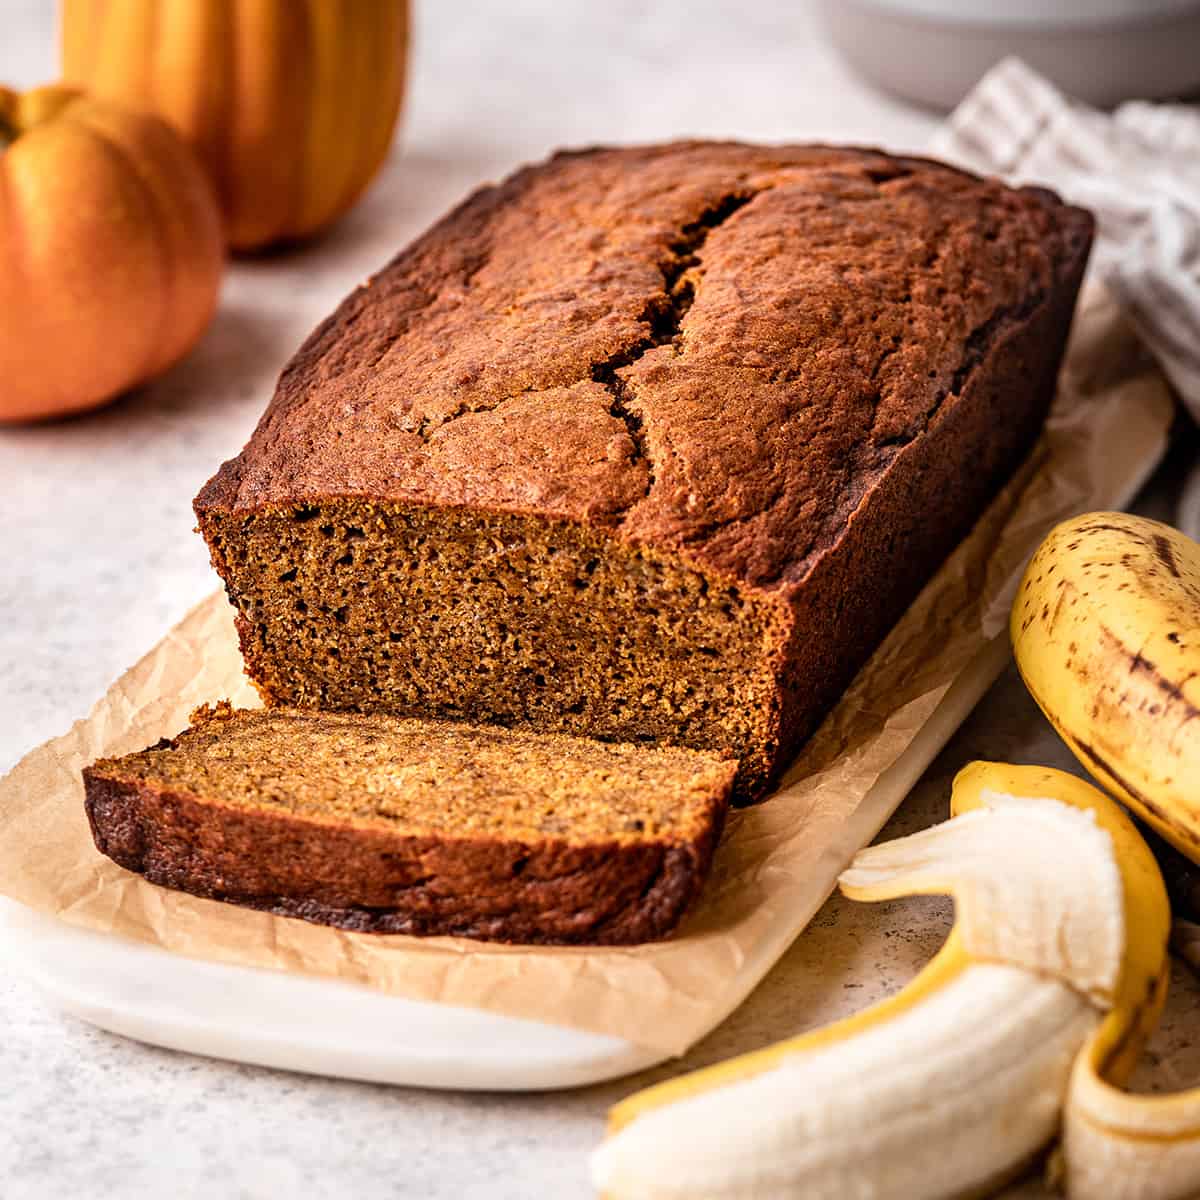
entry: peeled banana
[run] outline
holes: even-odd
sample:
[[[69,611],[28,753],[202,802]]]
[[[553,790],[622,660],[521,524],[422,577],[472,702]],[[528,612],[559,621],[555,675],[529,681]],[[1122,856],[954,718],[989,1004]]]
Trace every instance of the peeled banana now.
[[[1121,513],[1091,513],[1063,523],[1050,533],[1027,567],[1012,611],[1011,632],[1018,669],[1035,700],[1086,769],[1188,857],[1200,862],[1200,545],[1177,531],[1153,520]],[[1117,1088],[1132,1067],[1130,1029],[1156,1007],[1151,991],[1165,988],[1165,975],[1157,968],[1158,938],[1144,945],[1132,937],[1127,945],[1126,992],[1074,1062],[1065,1113],[1062,1158],[1068,1195],[1084,1200],[1179,1200],[1200,1195],[1200,1090],[1173,1096],[1133,1096]],[[1156,912],[1155,927],[1167,918],[1166,903],[1150,888],[1139,893]],[[1145,1001],[1138,1015],[1139,988]]]
[[[1020,1170],[1056,1136],[1081,1048],[1086,1046],[1108,1078],[1124,1078],[1162,1009],[1169,913],[1162,882],[1149,850],[1119,808],[1091,786],[1059,771],[977,763],[962,770],[954,785],[950,822],[860,853],[839,881],[846,895],[863,901],[948,892],[956,899],[956,925],[943,949],[905,990],[850,1019],[639,1093],[612,1109],[609,1137],[592,1159],[594,1181],[608,1200],[670,1200],[674,1198],[933,1198],[986,1193]],[[1068,1147],[1067,1178],[1082,1180]]]
[[[610,1200],[778,1197],[934,1198],[987,1193],[1060,1135],[1055,1169],[1069,1200],[1182,1200],[1200,1196],[1200,1090],[1171,1096],[1134,1096],[1121,1090],[1165,1003],[1170,910],[1162,878],[1146,844],[1114,801],[1081,780],[1049,769],[974,763],[956,778],[949,823],[861,853],[839,881],[848,897],[866,900],[945,892],[956,898],[956,926],[942,951],[903,992],[848,1020],[640,1093],[612,1110],[609,1139],[594,1156],[593,1176]],[[1124,514],[1097,512],[1066,522],[1053,531],[1028,565],[1013,607],[1011,630],[1018,668],[1035,699],[1086,769],[1188,856],[1200,863],[1200,546],[1164,524]]]
[[[1200,863],[1200,545],[1167,525],[1129,514],[1099,512],[1068,520],[1050,532],[1026,569],[1012,610],[1011,633],[1018,669],[1035,700],[1087,770],[1187,856]]]

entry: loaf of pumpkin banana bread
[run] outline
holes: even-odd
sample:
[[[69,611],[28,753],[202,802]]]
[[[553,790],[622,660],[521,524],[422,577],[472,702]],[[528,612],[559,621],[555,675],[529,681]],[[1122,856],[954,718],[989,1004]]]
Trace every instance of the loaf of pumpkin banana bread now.
[[[1014,189],[933,162],[856,149],[693,142],[559,154],[469,198],[344,301],[295,355],[249,444],[206,485],[195,503],[200,525],[234,606],[247,668],[268,703],[336,710],[381,711],[698,748],[738,758],[738,798],[760,795],[1033,443],[1048,408],[1092,234],[1092,218],[1040,189]]]
[[[191,729],[146,751],[95,763],[84,771],[87,810],[97,847],[122,866],[164,886],[362,932],[461,935],[503,941],[607,944],[649,941],[667,934],[703,883],[722,824],[737,763],[691,750],[603,743],[588,739],[393,717],[278,709],[236,711],[226,703],[194,712]]]

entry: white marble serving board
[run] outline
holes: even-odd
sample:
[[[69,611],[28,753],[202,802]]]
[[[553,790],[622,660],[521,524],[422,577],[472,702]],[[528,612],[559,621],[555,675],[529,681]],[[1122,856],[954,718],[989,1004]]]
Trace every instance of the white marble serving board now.
[[[28,975],[54,1005],[99,1027],[144,1042],[203,1055],[316,1074],[394,1084],[473,1090],[538,1090],[579,1086],[634,1073],[666,1057],[626,1040],[466,1008],[402,999],[334,980],[182,957],[157,947],[81,929],[7,901],[0,901],[0,960]],[[850,844],[862,847],[872,839],[1005,666],[1009,653],[1006,633],[987,645],[950,689],[927,724],[863,800],[847,831]],[[764,973],[763,964],[747,959],[740,970],[757,980]]]

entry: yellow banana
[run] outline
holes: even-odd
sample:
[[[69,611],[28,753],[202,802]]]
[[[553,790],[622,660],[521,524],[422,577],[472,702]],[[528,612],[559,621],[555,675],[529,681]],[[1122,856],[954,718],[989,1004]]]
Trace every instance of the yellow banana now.
[[[1200,545],[1166,525],[1133,515],[1102,512],[1074,518],[1052,530],[1025,570],[1012,611],[1011,633],[1018,669],[1035,700],[1086,769],[1192,860],[1200,862]]]
[[[1071,1075],[1064,1121],[1063,1154],[1067,1192],[1071,1200],[1189,1200],[1200,1195],[1200,1089],[1168,1095],[1133,1095],[1123,1092],[1105,1077],[1104,1054],[1107,1048],[1097,1032],[1077,1058]]]
[[[863,851],[841,878],[842,890],[854,899],[875,900],[913,894],[950,893],[956,900],[955,929],[939,954],[904,991],[847,1020],[639,1093],[613,1109],[609,1137],[592,1160],[596,1184],[612,1200],[664,1200],[675,1197],[945,1197],[984,1193],[1021,1169],[1057,1133],[1073,1064],[1085,1043],[1112,1078],[1123,1077],[1155,1022],[1162,1004],[1168,915],[1164,889],[1153,858],[1124,813],[1093,787],[1063,772],[976,762],[955,779],[951,821],[920,834]]]
[[[1166,941],[1170,926],[1170,907],[1162,880],[1147,846],[1113,802],[1102,796],[1097,818],[1110,830],[1125,883],[1127,933],[1119,984],[1112,1009],[1086,1042],[1074,1062],[1064,1108],[1062,1163],[1069,1200],[1187,1200],[1200,1195],[1200,1089],[1173,1095],[1147,1096],[1127,1094],[1119,1090],[1159,1017],[1166,994],[1168,971]]]

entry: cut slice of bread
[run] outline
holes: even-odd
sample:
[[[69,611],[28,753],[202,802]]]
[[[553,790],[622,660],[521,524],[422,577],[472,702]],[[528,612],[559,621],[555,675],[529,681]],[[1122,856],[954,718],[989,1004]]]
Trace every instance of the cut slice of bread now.
[[[721,828],[737,764],[716,754],[427,720],[289,709],[235,710],[226,702],[194,712],[190,729],[143,752],[99,761],[84,771],[87,810],[98,849],[156,884],[361,932],[457,935],[514,942],[616,944],[652,940],[668,934],[703,884]]]

